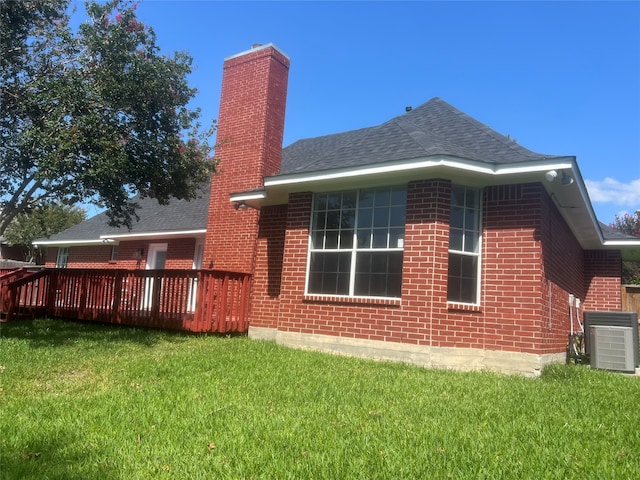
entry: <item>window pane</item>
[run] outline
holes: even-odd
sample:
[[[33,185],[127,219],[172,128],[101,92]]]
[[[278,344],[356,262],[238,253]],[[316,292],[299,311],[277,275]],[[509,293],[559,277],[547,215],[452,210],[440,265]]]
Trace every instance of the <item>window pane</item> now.
[[[465,255],[450,254],[449,260],[448,283],[448,300],[451,301],[466,303],[476,303],[477,295],[478,261],[478,257]]]
[[[468,207],[465,211],[465,221],[464,228],[472,230],[478,230],[478,224],[479,214],[478,210],[468,209]]]
[[[465,201],[465,206],[469,208],[478,208],[477,200],[478,196],[477,194],[477,190],[468,188],[464,190],[466,190]]]
[[[406,189],[404,188],[394,188],[391,194],[391,205],[403,206],[404,208],[406,205]]]
[[[361,296],[401,297],[401,289],[402,252],[367,252],[367,253],[357,253],[356,267],[355,294]]]
[[[343,195],[342,204],[342,208],[356,209],[357,198],[357,194],[356,190],[351,192],[344,192]]]
[[[318,210],[326,210],[327,206],[327,195],[325,194],[317,194],[315,200],[315,209]]]
[[[456,228],[451,227],[450,230],[450,238],[449,249],[451,250],[462,251],[463,247],[463,230]]]
[[[314,218],[312,226],[313,229],[324,229],[325,227],[326,216],[326,212],[322,211],[323,212],[317,212],[314,214]]]
[[[374,190],[361,190],[359,196],[359,208],[370,207],[374,206],[373,205],[374,195],[375,194]]]
[[[375,206],[377,207],[384,206],[388,206],[390,203],[390,191],[387,189],[380,189],[376,191],[375,198]]]
[[[343,249],[352,248],[353,244],[353,240],[354,232],[353,230],[342,230],[340,236],[340,248]]]
[[[453,186],[451,194],[451,203],[452,207],[455,206],[464,206],[465,188],[458,186]]]
[[[371,227],[373,219],[373,209],[369,208],[359,209],[358,214],[358,227]]]
[[[371,229],[357,229],[357,248],[371,248],[371,239],[372,233]]]
[[[340,226],[340,211],[338,210],[336,211],[328,211],[326,215],[326,228],[329,229],[338,229]]]
[[[337,230],[329,230],[326,232],[325,239],[325,249],[334,249],[338,248],[338,237],[339,231]]]
[[[404,228],[394,228],[389,230],[389,248],[404,248]]]
[[[387,227],[389,224],[389,208],[375,208],[374,211],[374,218],[373,227]]]
[[[467,252],[478,253],[479,241],[478,233],[474,232],[468,231],[465,236],[464,243],[464,251]]]
[[[309,285],[308,289],[309,293],[347,295],[349,292],[349,274],[351,253],[337,253],[315,252],[311,254],[309,269]]]
[[[323,248],[323,244],[324,232],[322,231],[314,231],[311,236],[312,248],[315,249],[321,249]]]
[[[341,223],[341,228],[354,228],[355,226],[355,210],[353,209],[349,209],[347,210],[343,210],[342,212]]]
[[[389,225],[395,227],[400,227],[404,228],[406,221],[406,206],[397,206],[391,208],[390,213],[390,220]]]
[[[335,194],[329,194],[327,197],[327,209],[332,210],[340,209],[341,207],[341,203],[342,195],[339,193]]]
[[[452,207],[450,213],[450,226],[458,228],[464,228],[464,209],[460,207]]]
[[[388,235],[387,237],[388,231],[386,228],[381,229],[373,229],[373,237],[372,248],[385,248],[389,245],[387,245]]]

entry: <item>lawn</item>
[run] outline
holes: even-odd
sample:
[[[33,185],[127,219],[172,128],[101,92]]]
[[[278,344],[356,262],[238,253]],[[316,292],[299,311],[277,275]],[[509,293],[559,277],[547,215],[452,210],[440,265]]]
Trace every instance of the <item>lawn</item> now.
[[[327,479],[528,478],[533,479],[640,478],[640,379],[576,366],[553,366],[536,379],[480,372],[462,373],[299,351],[241,337],[212,337],[38,319],[0,325],[0,479],[221,479],[232,478]]]

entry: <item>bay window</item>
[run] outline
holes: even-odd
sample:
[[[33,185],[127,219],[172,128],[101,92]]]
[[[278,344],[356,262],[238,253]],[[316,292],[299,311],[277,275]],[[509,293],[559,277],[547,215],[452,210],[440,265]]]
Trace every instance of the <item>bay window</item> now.
[[[356,297],[401,297],[402,271],[406,209],[406,186],[380,188],[316,194],[311,219],[307,293],[314,294]]]

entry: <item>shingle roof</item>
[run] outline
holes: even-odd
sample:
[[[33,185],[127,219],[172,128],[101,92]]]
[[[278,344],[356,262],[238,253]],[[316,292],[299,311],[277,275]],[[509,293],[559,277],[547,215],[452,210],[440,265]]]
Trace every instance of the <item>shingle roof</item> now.
[[[565,157],[535,153],[525,148],[436,97],[416,108],[378,126],[298,141],[283,150],[281,175],[348,167],[355,167],[380,163],[421,158],[437,155],[443,155],[492,164],[500,164],[539,161]]]
[[[191,201],[172,199],[168,205],[160,205],[155,199],[149,198],[134,200],[138,202],[140,206],[138,213],[140,220],[132,222],[132,229],[109,227],[106,213],[102,213],[49,238],[41,240],[61,242],[68,241],[96,240],[105,235],[117,235],[162,232],[170,232],[201,229],[206,229],[208,210],[210,185],[201,190],[197,197]]]
[[[632,236],[625,233],[619,230],[613,228],[601,222],[598,222],[602,233],[605,240],[628,240],[630,241],[635,240],[639,240],[638,237]]]

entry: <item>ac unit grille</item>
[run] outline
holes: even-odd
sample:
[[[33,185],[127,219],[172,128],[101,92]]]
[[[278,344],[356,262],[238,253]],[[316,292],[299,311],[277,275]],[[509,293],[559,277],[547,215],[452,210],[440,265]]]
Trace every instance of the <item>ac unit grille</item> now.
[[[585,327],[585,349],[590,358],[591,367],[633,373],[636,367],[640,366],[640,344],[638,332],[638,318],[635,312],[610,312],[584,311]]]
[[[633,336],[633,329],[629,327],[611,326],[590,326],[590,334],[592,343],[591,348],[591,364],[593,368],[627,372],[635,372]]]

